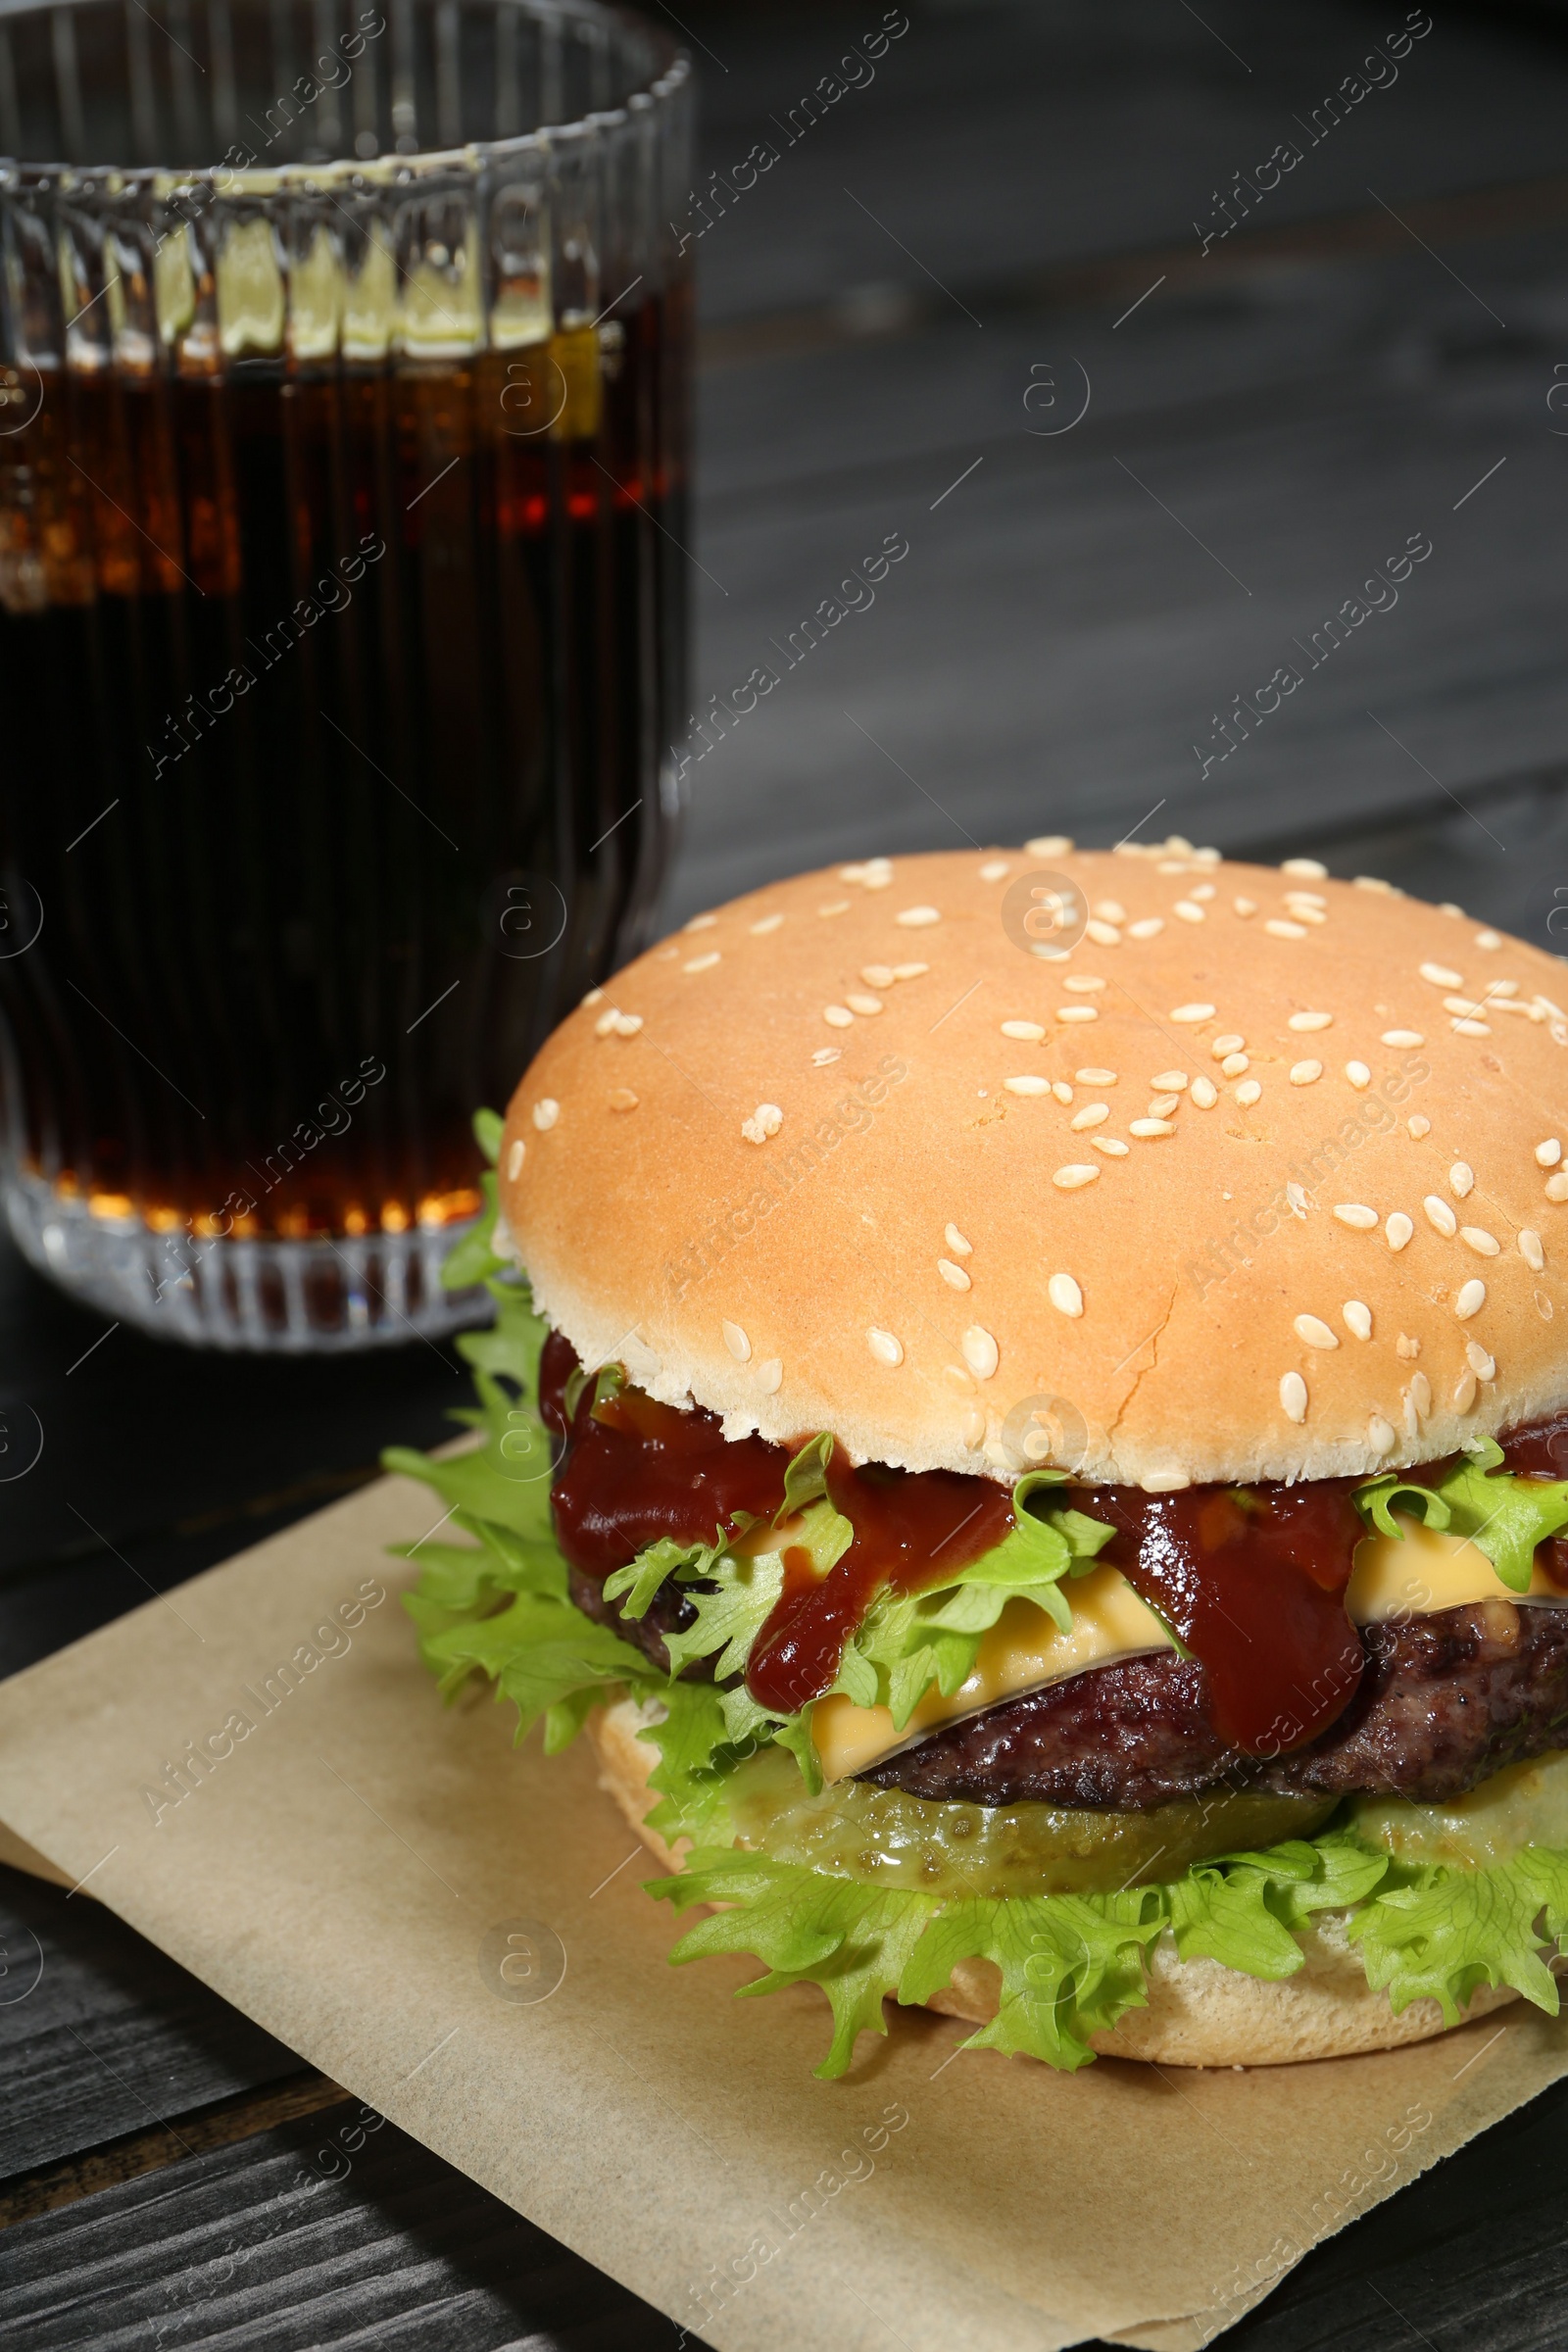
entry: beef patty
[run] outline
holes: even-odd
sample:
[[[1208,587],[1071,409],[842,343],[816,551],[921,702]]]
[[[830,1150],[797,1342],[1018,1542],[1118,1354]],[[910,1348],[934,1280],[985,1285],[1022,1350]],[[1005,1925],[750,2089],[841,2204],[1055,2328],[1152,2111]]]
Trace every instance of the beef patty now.
[[[1366,1790],[1439,1803],[1505,1767],[1568,1742],[1568,1609],[1490,1599],[1404,1621],[1364,1628],[1365,1670],[1354,1696],[1327,1733],[1308,1745],[1271,1761],[1230,1750],[1212,1729],[1202,1665],[1164,1654],[1111,1664],[999,1705],[933,1736],[858,1777],[922,1797],[1002,1805],[1027,1799],[1071,1808],[1144,1810],[1222,1785],[1341,1795]]]

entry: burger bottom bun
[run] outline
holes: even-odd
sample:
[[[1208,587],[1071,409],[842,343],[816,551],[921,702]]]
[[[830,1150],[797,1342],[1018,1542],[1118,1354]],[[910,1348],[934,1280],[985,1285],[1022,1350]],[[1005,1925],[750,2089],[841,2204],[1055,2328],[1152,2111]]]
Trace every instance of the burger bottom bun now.
[[[1370,1989],[1342,1914],[1329,1914],[1302,1935],[1305,1966],[1287,1980],[1267,1983],[1202,1957],[1181,1962],[1167,1936],[1149,1955],[1148,2007],[1129,2012],[1116,2027],[1088,2036],[1098,2053],[1166,2065],[1201,2067],[1261,2066],[1349,2055],[1432,2038],[1446,2031],[1439,2003],[1422,1998],[1396,2015],[1385,1993]],[[601,1764],[601,1783],[654,1854],[672,1873],[681,1869],[680,1857],[645,1820],[658,1798],[648,1784],[658,1751],[636,1736],[647,1719],[635,1701],[624,1700],[590,1715],[588,1728]],[[950,1984],[926,2003],[932,2010],[985,2025],[997,2016],[1000,1975],[992,1962],[965,1960],[955,1967]],[[1470,2022],[1519,1997],[1511,1987],[1481,1987],[1460,2022]]]

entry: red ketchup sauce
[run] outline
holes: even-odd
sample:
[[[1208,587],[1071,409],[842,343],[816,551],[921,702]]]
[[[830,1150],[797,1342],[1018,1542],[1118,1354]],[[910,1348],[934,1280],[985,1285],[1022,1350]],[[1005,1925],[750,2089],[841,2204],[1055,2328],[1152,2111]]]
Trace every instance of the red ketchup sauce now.
[[[1062,1498],[1117,1530],[1100,1557],[1119,1570],[1205,1669],[1215,1729],[1242,1752],[1272,1757],[1309,1742],[1340,1715],[1359,1684],[1364,1650],[1344,1603],[1362,1524],[1349,1498],[1358,1479],[1233,1489],[1205,1485],[1163,1495],[1116,1486],[1063,1491]],[[769,1520],[781,1509],[790,1448],[754,1438],[726,1442],[718,1417],[701,1409],[675,1410],[629,1387],[595,1407],[589,1382],[568,1420],[564,1390],[578,1360],[566,1341],[552,1333],[542,1352],[540,1413],[565,1448],[551,1495],[560,1544],[570,1565],[600,1580],[663,1536],[690,1544],[736,1533],[743,1514]],[[884,1588],[899,1595],[938,1588],[1004,1538],[1012,1519],[1009,1490],[992,1480],[951,1472],[907,1473],[872,1463],[857,1469],[836,1449],[827,1474],[829,1497],[856,1529],[849,1550],[824,1578],[802,1545],[785,1549],[785,1587],[753,1650],[746,1682],[759,1702],[781,1715],[796,1712],[833,1683],[846,1642]],[[1502,1438],[1506,1469],[1520,1475],[1568,1478],[1568,1413]],[[1568,1584],[1568,1539],[1541,1546],[1558,1580]],[[1436,1479],[1446,1465],[1432,1463],[1406,1475]]]
[[[836,1447],[827,1474],[828,1498],[856,1529],[853,1543],[825,1578],[818,1578],[804,1546],[786,1549],[784,1592],[764,1625],[748,1663],[746,1683],[759,1703],[780,1714],[795,1713],[833,1683],[847,1639],[862,1621],[875,1595],[885,1588],[900,1595],[939,1587],[1004,1539],[1012,1522],[1010,1492],[993,1482],[947,1471],[911,1473],[874,1465],[854,1468]]]
[[[551,1491],[558,1541],[568,1564],[600,1580],[663,1537],[688,1544],[709,1544],[736,1532],[739,1513],[768,1519],[782,1506],[789,1450],[755,1438],[725,1441],[719,1418],[702,1409],[676,1410],[629,1387],[595,1408],[590,1379],[568,1423],[564,1393],[578,1361],[568,1343],[552,1333],[541,1356],[540,1412],[548,1427],[568,1446]]]
[[[1073,1504],[1118,1531],[1098,1557],[1117,1568],[1205,1668],[1214,1727],[1231,1744],[1252,1755],[1274,1756],[1302,1745],[1328,1727],[1348,1703],[1361,1677],[1364,1649],[1344,1606],[1355,1546],[1365,1531],[1349,1497],[1358,1480],[1335,1479],[1292,1486],[1268,1484],[1243,1490],[1201,1485],[1164,1496],[1116,1486],[1074,1492]]]

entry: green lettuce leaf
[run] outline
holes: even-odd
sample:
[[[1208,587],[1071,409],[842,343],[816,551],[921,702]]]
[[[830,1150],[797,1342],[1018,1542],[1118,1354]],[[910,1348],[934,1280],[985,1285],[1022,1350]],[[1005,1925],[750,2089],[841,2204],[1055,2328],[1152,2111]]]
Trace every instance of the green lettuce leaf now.
[[[1391,1863],[1388,1886],[1350,1920],[1349,1934],[1359,1946],[1370,1985],[1387,1991],[1396,2013],[1422,1996],[1437,1999],[1450,2026],[1478,1986],[1508,1984],[1548,2014],[1557,2014],[1559,1991],[1545,1960],[1568,1947],[1568,1854],[1528,1846],[1507,1861],[1481,1871]]]
[[[1442,1480],[1429,1488],[1395,1472],[1356,1491],[1353,1499],[1365,1519],[1382,1533],[1402,1538],[1404,1531],[1395,1514],[1402,1513],[1470,1541],[1491,1559],[1502,1584],[1518,1592],[1529,1591],[1536,1547],[1568,1525],[1568,1483],[1496,1472],[1504,1457],[1501,1446],[1491,1439],[1479,1441]]]
[[[698,1921],[669,1955],[674,1964],[723,1953],[751,1953],[764,1962],[767,1974],[740,1989],[745,1995],[761,1995],[804,1981],[817,1984],[827,1995],[833,2015],[832,2046],[815,2072],[823,2080],[844,2074],[860,2031],[888,2032],[883,2001],[894,1992],[935,1907],[932,1899],[913,1892],[873,1887],[734,1848],[695,1849],[682,1874],[652,1883],[649,1890],[682,1910],[697,1902],[734,1906]]]
[[[921,2003],[949,1983],[955,1964],[972,1956],[992,1961],[1002,1979],[998,2016],[961,2045],[1032,2055],[1056,2068],[1072,2072],[1094,2059],[1086,2034],[1110,2026],[1131,2007],[1147,2005],[1143,1954],[1163,1924],[1158,1910],[1142,1889],[1110,1895],[993,1899],[966,1898],[944,1905],[927,1927],[901,1976],[898,1998],[905,2003]]]

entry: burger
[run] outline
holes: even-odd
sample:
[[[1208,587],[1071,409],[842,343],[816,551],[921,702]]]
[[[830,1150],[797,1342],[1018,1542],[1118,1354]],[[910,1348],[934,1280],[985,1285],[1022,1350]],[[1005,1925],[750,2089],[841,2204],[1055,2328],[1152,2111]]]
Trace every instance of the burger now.
[[[1568,993],[1556,959],[1464,916],[1298,858],[1266,870],[1187,844],[1085,854],[1054,838],[1019,850],[873,859],[768,887],[695,919],[590,994],[540,1051],[502,1119],[483,1115],[491,1214],[454,1252],[448,1281],[489,1284],[496,1320],[463,1342],[479,1393],[466,1450],[386,1458],[433,1485],[453,1514],[408,1603],[445,1690],[484,1675],[554,1752],[587,1729],[610,1792],[662,1866],[650,1891],[694,1918],[672,1957],[752,1954],[764,1968],[747,1993],[812,1984],[831,2005],[830,2076],[897,1999],[972,2020],[975,2043],[1075,2069],[1098,2052],[1174,2064],[1245,2066],[1376,2049],[1432,2035],[1519,1996],[1555,2011],[1554,1960],[1568,1945]]]

